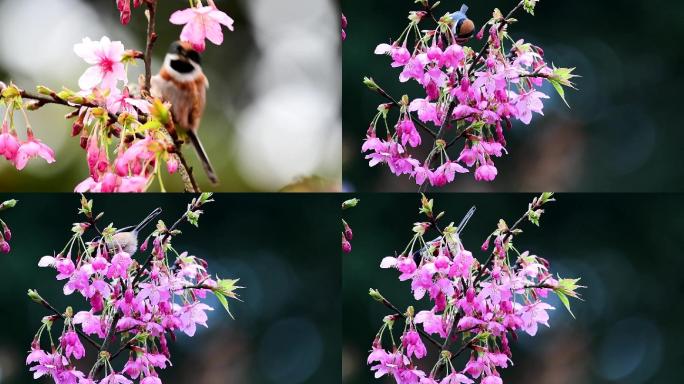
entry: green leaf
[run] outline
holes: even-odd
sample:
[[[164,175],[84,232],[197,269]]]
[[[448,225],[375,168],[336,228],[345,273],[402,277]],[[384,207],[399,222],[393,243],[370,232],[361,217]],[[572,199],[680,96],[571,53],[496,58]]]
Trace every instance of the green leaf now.
[[[563,293],[559,291],[554,291],[560,300],[566,308],[573,318],[575,318],[575,316],[571,310],[569,300],[567,296]]]
[[[570,108],[569,104],[565,98],[565,92],[562,86],[557,80],[550,78],[548,80],[551,85],[552,85],[568,108]]]
[[[234,317],[230,311],[227,298],[221,293],[216,291],[213,291],[214,294],[220,302],[231,318],[234,319]]]

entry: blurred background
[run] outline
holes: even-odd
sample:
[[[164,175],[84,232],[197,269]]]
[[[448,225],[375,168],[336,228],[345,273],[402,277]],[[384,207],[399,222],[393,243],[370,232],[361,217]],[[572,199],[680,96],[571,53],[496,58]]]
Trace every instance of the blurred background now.
[[[337,258],[339,235],[337,229],[339,198],[329,195],[275,196],[218,195],[215,202],[206,206],[198,229],[186,223],[179,228],[184,232],[174,242],[175,247],[207,260],[210,273],[225,278],[240,278],[242,302],[230,301],[233,321],[212,295],[206,302],[216,310],[209,312],[208,328],[198,326],[196,336],[178,335],[176,342],[170,343],[173,366],[159,372],[166,384],[321,383],[339,381],[341,332],[340,264]],[[69,304],[77,311],[85,306],[81,296],[63,296],[63,282],[55,281],[55,271],[36,267],[40,257],[61,250],[70,236],[71,223],[81,220],[75,212],[80,205],[77,195],[13,195],[0,195],[0,202],[13,197],[19,200],[17,207],[3,213],[3,218],[13,230],[12,253],[2,257],[3,272],[0,293],[0,384],[50,383],[49,379],[34,381],[24,362],[32,339],[47,311],[27,298],[27,288],[37,289],[44,298],[62,311]],[[93,196],[95,211],[105,212],[103,223],[113,222],[120,227],[136,224],[157,206],[164,210],[161,218],[167,223],[175,221],[185,210],[190,196],[152,194],[144,196],[118,195]],[[119,361],[113,364],[120,369],[124,361]]]
[[[535,338],[523,334],[512,346],[514,366],[502,372],[504,383],[570,384],[575,383],[662,383],[679,381],[683,338],[680,321],[684,313],[679,295],[684,287],[680,241],[684,220],[684,197],[675,195],[561,195],[556,196],[558,201],[549,205],[541,220],[541,229],[527,222],[523,227],[524,233],[517,238],[516,247],[550,260],[552,272],[563,277],[581,277],[583,301],[571,301],[575,321],[553,294],[550,303],[557,310],[549,312],[551,328],[542,327]],[[400,282],[396,271],[379,269],[381,258],[402,251],[410,239],[412,223],[418,221],[419,195],[376,196],[361,194],[361,206],[349,213],[348,221],[354,231],[353,252],[343,257],[343,384],[392,383],[388,380],[374,380],[366,363],[371,344],[388,310],[368,296],[368,288],[375,288],[402,310],[414,304],[409,282]],[[432,194],[436,212],[447,211],[444,222],[459,222],[472,205],[478,210],[463,232],[462,239],[466,247],[482,262],[487,256],[479,247],[501,217],[512,224],[526,209],[533,195]],[[426,343],[431,362],[436,361],[434,347]],[[416,313],[427,305],[416,305]],[[460,359],[457,368],[465,365]]]
[[[593,192],[614,191],[680,191],[684,185],[684,168],[676,166],[684,138],[676,112],[679,108],[678,86],[684,82],[681,69],[684,59],[684,46],[679,43],[684,37],[684,2],[672,0],[644,1],[633,0],[607,1],[542,1],[537,5],[534,17],[524,13],[517,14],[520,22],[509,29],[516,40],[522,38],[543,48],[548,62],[560,67],[576,67],[578,91],[569,90],[565,95],[572,109],[568,109],[549,85],[542,90],[553,98],[545,102],[545,117],[536,115],[530,127],[517,122],[506,134],[510,155],[498,161],[499,176],[494,183],[476,183],[471,176],[461,176],[444,191],[533,191],[544,190]],[[398,82],[399,71],[390,67],[390,58],[372,54],[376,45],[396,39],[407,24],[408,12],[419,7],[409,0],[374,0],[369,2],[345,1],[342,8],[348,19],[347,38],[343,45],[343,162],[345,189],[362,191],[417,191],[416,183],[405,177],[395,177],[384,167],[369,168],[360,151],[369,123],[383,99],[362,85],[363,76],[370,76],[396,98],[406,94],[417,98],[416,82],[406,88]],[[518,3],[514,0],[470,1],[469,16],[480,26],[497,6],[505,13]],[[437,15],[458,10],[463,1],[442,1]]]
[[[341,176],[340,57],[339,5],[334,0],[215,0],[218,7],[235,19],[235,32],[224,29],[225,42],[219,47],[208,42],[202,67],[210,81],[207,109],[199,133],[222,181],[217,188],[209,184],[195,155],[189,147],[186,151],[203,190],[230,191],[276,191],[291,183],[303,180],[294,190],[339,190]],[[13,81],[21,88],[33,90],[38,83],[59,90],[62,86],[78,89],[77,81],[88,65],[73,53],[73,46],[85,37],[98,40],[104,35],[123,42],[126,48],[144,50],[146,22],[143,9],[134,9],[129,26],[121,26],[115,0],[35,0],[28,2],[0,0],[0,81]],[[64,107],[51,105],[29,115],[38,137],[55,149],[58,162],[49,166],[40,161],[31,162],[26,170],[18,172],[6,161],[0,161],[0,191],[71,191],[87,174],[84,151],[80,149],[77,138],[70,138],[71,124],[62,117],[68,112]],[[157,24],[159,38],[154,50],[153,73],[158,71],[169,44],[179,37],[182,27],[167,22],[172,12],[188,6],[188,0],[159,1]],[[182,191],[183,186],[179,176],[166,177],[169,190]],[[144,67],[140,64],[129,72],[129,81],[135,84]]]

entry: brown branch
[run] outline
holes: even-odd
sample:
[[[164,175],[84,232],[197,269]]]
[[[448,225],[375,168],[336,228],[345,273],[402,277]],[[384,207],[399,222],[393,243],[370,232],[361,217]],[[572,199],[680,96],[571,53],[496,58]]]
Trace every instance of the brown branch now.
[[[423,123],[419,120],[413,117],[409,111],[408,115],[414,124],[415,124],[435,139],[437,137],[433,130],[428,127]],[[378,94],[379,94],[388,100],[394,105],[401,108],[401,104],[384,90],[378,86],[377,90]]]
[[[92,102],[85,100],[81,103],[74,103],[61,98],[54,92],[50,96],[33,93],[25,90],[19,89],[19,93],[22,98],[36,101],[38,107],[48,104],[53,104],[76,108],[84,107],[89,108],[104,108],[104,107]],[[167,129],[167,132],[172,139],[173,146],[169,152],[174,153],[179,159],[181,167],[181,172],[184,182],[186,192],[200,192],[197,182],[194,177],[192,170],[184,156],[180,150],[182,143],[176,138],[174,139],[170,129]],[[139,111],[138,116],[138,122],[142,124],[148,120],[148,115]],[[116,122],[122,113],[115,114],[108,112],[110,123]]]
[[[156,16],[157,0],[146,0],[146,4],[148,13],[147,42],[144,56],[145,72],[145,80],[142,92],[145,93],[149,93],[151,84],[151,71],[152,51],[157,38],[157,33],[155,32],[156,24]]]
[[[543,205],[539,199],[535,204],[530,207],[514,224],[513,226],[507,229],[503,239],[502,240],[502,245],[506,243],[510,238],[513,234],[513,233],[523,222],[528,217],[530,213],[536,210],[541,208]],[[489,256],[485,263],[481,266],[474,280],[473,279],[472,287],[476,287],[477,284],[487,268],[494,258],[495,252],[493,251]]]
[[[460,355],[466,350],[471,347],[478,338],[478,336],[473,337],[468,343],[466,343],[459,348],[453,355],[452,353],[451,359],[452,361]]]
[[[102,346],[87,335],[81,331],[74,325],[73,329],[90,344],[96,349],[99,350]],[[64,320],[66,319],[64,315],[57,310],[49,303],[45,299],[41,298],[40,304],[52,312],[61,319]]]
[[[382,300],[382,304],[386,306],[404,319],[406,319],[406,315],[402,312],[393,304],[383,297]],[[440,350],[442,350],[441,344],[424,331],[417,327],[415,329],[424,337]]]

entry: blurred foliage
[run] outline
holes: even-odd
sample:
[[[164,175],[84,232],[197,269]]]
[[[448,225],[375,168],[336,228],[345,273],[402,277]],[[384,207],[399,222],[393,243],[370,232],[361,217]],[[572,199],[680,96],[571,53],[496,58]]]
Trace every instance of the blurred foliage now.
[[[672,0],[649,1],[627,0],[604,2],[540,0],[533,17],[523,13],[517,15],[519,22],[509,28],[514,39],[524,39],[544,48],[547,61],[563,67],[576,67],[578,91],[567,92],[567,99],[572,109],[568,109],[550,86],[544,91],[553,97],[545,103],[545,117],[536,115],[530,127],[515,122],[513,129],[506,132],[510,155],[496,162],[500,168],[499,177],[491,184],[477,183],[469,176],[462,176],[446,190],[465,191],[531,191],[549,189],[561,191],[652,191],[679,191],[684,184],[684,169],[676,166],[676,157],[681,151],[684,138],[674,113],[679,106],[678,85],[684,82],[680,68],[684,60],[684,50],[679,42],[684,38],[684,2]],[[360,151],[362,140],[377,106],[385,100],[363,87],[362,76],[370,76],[396,98],[406,93],[419,98],[415,82],[408,86],[398,83],[398,70],[390,68],[389,58],[372,54],[378,43],[390,43],[406,27],[408,12],[420,7],[411,0],[374,0],[369,2],[345,1],[342,8],[348,20],[347,39],[343,45],[343,69],[344,175],[346,188],[362,191],[418,191],[413,179],[393,177],[385,167],[369,168]],[[517,0],[492,0],[484,2],[470,2],[469,15],[480,27],[496,6],[505,12],[513,8]],[[462,3],[458,1],[442,1],[437,15],[457,10]],[[480,42],[473,40],[473,45],[479,50]]]
[[[236,319],[232,321],[213,296],[207,301],[215,310],[209,313],[208,329],[201,326],[193,339],[181,334],[171,344],[173,366],[159,372],[165,383],[319,383],[340,380],[340,264],[337,260],[338,238],[337,227],[339,199],[330,195],[255,195],[214,195],[216,202],[207,205],[198,230],[185,222],[180,228],[183,232],[174,242],[175,247],[207,260],[210,273],[225,278],[240,278],[242,302],[231,301],[231,309]],[[64,282],[55,281],[55,271],[36,267],[40,257],[62,249],[70,235],[71,223],[81,220],[76,213],[80,205],[77,195],[47,195],[14,194],[0,196],[0,201],[11,197],[20,200],[20,206],[3,216],[13,229],[12,253],[3,257],[3,277],[0,286],[0,381],[4,384],[34,383],[24,362],[30,343],[46,311],[28,299],[25,292],[31,287],[60,310],[71,304],[77,310],[83,307],[83,298],[78,295],[65,296],[61,293]],[[146,195],[93,195],[95,212],[105,212],[102,223],[114,222],[119,227],[135,224],[156,207],[163,207],[161,219],[168,223],[175,221],[184,211],[191,196],[150,194]],[[121,367],[125,357],[120,357],[114,367]],[[43,378],[40,383],[52,382]]]
[[[684,313],[678,295],[684,287],[680,271],[684,267],[679,244],[684,223],[684,197],[675,195],[573,195],[559,194],[556,203],[548,204],[539,229],[530,223],[523,225],[524,232],[516,238],[516,247],[550,260],[552,272],[563,277],[581,277],[583,301],[572,301],[575,321],[554,296],[550,302],[557,310],[550,312],[550,328],[540,327],[540,333],[534,338],[522,334],[513,345],[513,367],[504,371],[503,377],[506,384],[523,383],[562,384],[581,383],[649,383],[677,381],[683,339],[679,321]],[[400,282],[396,271],[379,269],[381,258],[402,251],[411,237],[412,222],[418,221],[419,194],[384,196],[360,194],[364,206],[349,213],[347,220],[354,230],[354,250],[343,258],[343,384],[393,383],[389,380],[374,380],[365,360],[373,340],[388,310],[367,296],[369,287],[377,289],[401,310],[414,303],[408,282]],[[525,210],[534,195],[494,194],[429,194],[435,201],[435,212],[446,211],[444,226],[451,221],[458,223],[472,205],[478,208],[462,234],[464,245],[482,262],[487,256],[479,247],[501,218],[512,224]],[[434,348],[426,343],[430,356],[435,356]]]

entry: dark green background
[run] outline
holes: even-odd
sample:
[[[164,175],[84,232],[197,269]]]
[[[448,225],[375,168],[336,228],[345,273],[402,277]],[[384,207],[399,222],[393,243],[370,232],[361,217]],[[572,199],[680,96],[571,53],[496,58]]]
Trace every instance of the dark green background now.
[[[231,320],[213,296],[208,302],[215,310],[209,313],[208,329],[201,326],[193,339],[180,334],[172,348],[174,366],[160,372],[165,383],[320,383],[338,381],[340,376],[340,278],[338,216],[340,198],[332,195],[217,195],[214,203],[207,205],[198,230],[186,223],[180,227],[184,233],[174,241],[174,245],[208,261],[210,273],[225,278],[240,278],[240,285],[247,287],[239,292],[244,302],[231,301],[235,321]],[[24,362],[31,341],[46,311],[28,299],[25,292],[30,288],[37,289],[43,297],[60,309],[72,304],[76,310],[84,305],[81,295],[63,296],[63,282],[55,281],[56,271],[37,267],[38,258],[62,248],[70,236],[71,223],[78,221],[76,210],[80,205],[77,195],[55,195],[1,194],[0,202],[12,197],[21,200],[16,208],[2,213],[2,217],[13,229],[12,254],[2,256],[2,277],[0,291],[0,382],[7,384],[34,383]],[[191,196],[150,194],[145,196],[119,195],[93,196],[95,211],[105,211],[103,223],[113,222],[120,227],[135,224],[156,207],[163,207],[162,219],[170,223],[183,213]],[[113,364],[120,369],[121,362]]]
[[[545,211],[540,229],[528,223],[523,226],[524,232],[516,239],[516,247],[550,260],[552,272],[565,277],[579,277],[588,288],[580,291],[586,301],[572,301],[572,309],[578,319],[574,320],[555,297],[550,304],[558,309],[551,311],[550,329],[543,326],[535,338],[522,334],[513,347],[513,367],[503,372],[504,383],[574,384],[580,383],[662,383],[679,381],[683,339],[681,329],[682,308],[680,295],[684,286],[681,271],[684,265],[681,255],[681,234],[684,227],[684,195],[561,195]],[[360,208],[350,212],[347,218],[354,231],[353,252],[343,257],[343,384],[394,382],[390,380],[373,381],[366,359],[372,341],[388,310],[368,296],[368,288],[375,288],[401,309],[414,304],[409,282],[399,282],[397,270],[380,270],[379,265],[383,257],[402,251],[411,237],[412,223],[422,220],[417,213],[420,203],[418,194],[379,196],[363,194]],[[533,195],[521,194],[431,194],[435,201],[435,211],[448,211],[443,223],[458,222],[473,204],[478,208],[462,235],[464,244],[481,262],[488,256],[479,249],[485,237],[495,229],[498,219],[502,218],[511,224],[524,212]],[[425,344],[433,357],[435,352],[431,344]]]
[[[681,105],[679,88],[684,82],[682,75],[684,26],[684,2],[672,0],[566,1],[540,0],[535,17],[522,13],[518,14],[519,23],[510,28],[514,39],[523,38],[544,48],[547,61],[561,67],[576,67],[578,91],[569,91],[566,98],[573,109],[568,109],[548,85],[542,90],[553,97],[545,103],[545,117],[536,115],[530,127],[516,121],[512,130],[506,132],[510,155],[496,162],[501,174],[494,183],[476,183],[470,175],[461,176],[446,190],[467,191],[529,191],[546,190],[591,192],[680,191],[684,182],[684,169],[677,164],[684,139],[678,114]],[[346,0],[341,7],[348,19],[347,39],[343,45],[343,82],[344,176],[347,189],[362,191],[417,191],[414,181],[392,176],[386,167],[370,169],[360,152],[362,140],[378,105],[386,100],[366,89],[361,82],[363,76],[373,77],[376,82],[397,98],[407,93],[413,98],[422,96],[413,80],[408,88],[398,82],[399,70],[390,68],[390,58],[372,54],[375,46],[397,38],[406,25],[408,11],[420,8],[410,0],[384,0],[358,1]],[[505,13],[514,7],[516,0],[470,1],[469,15],[479,26],[490,17],[493,8],[498,7]],[[437,11],[438,16],[458,10],[461,1],[445,0]],[[476,41],[472,44],[478,49],[481,45]]]

